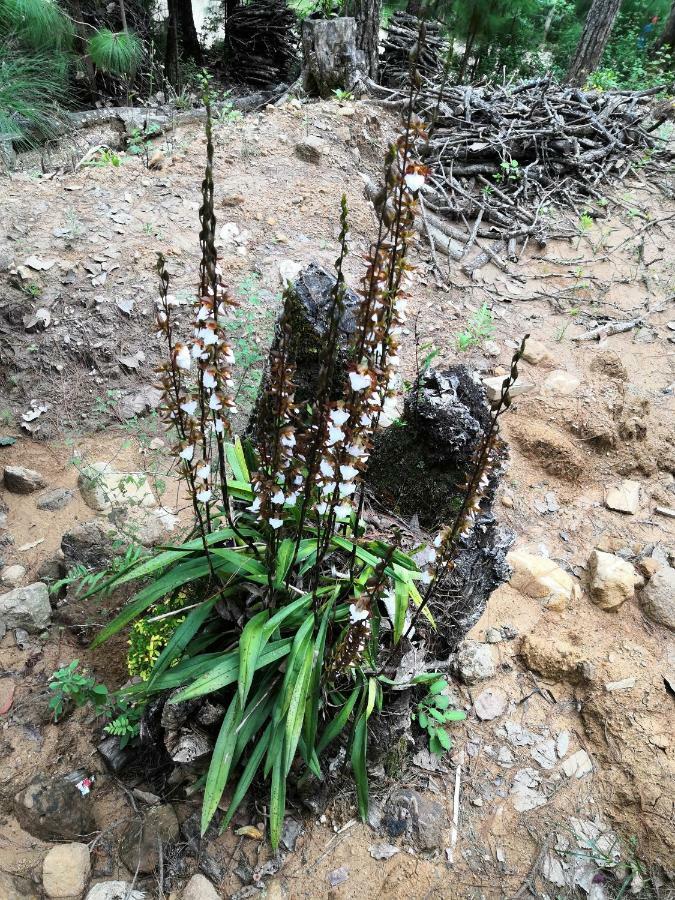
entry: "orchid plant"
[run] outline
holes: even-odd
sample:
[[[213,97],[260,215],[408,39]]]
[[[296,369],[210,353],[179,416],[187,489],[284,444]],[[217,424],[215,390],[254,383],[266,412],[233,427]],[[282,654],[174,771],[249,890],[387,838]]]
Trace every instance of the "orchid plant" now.
[[[427,600],[451,567],[452,546],[470,527],[495,455],[497,416],[467,483],[467,499],[455,522],[442,532],[423,570],[398,545],[370,537],[364,518],[364,477],[375,429],[399,362],[399,339],[405,319],[410,266],[408,259],[419,193],[429,173],[417,156],[428,137],[410,102],[401,134],[386,155],[384,202],[360,291],[361,300],[340,398],[334,399],[339,326],[346,289],[343,266],[348,249],[348,208],[343,196],[337,276],[330,300],[327,348],[311,408],[296,402],[288,307],[282,312],[259,410],[256,446],[231,436],[233,355],[226,324],[235,300],[223,282],[216,254],[210,97],[205,92],[207,157],[200,212],[202,257],[190,336],[180,335],[169,299],[169,276],[160,257],[159,330],[167,341],[168,357],[160,372],[165,424],[175,439],[173,450],[194,510],[194,532],[187,541],[119,569],[95,590],[113,590],[132,580],[146,583],[95,640],[97,646],[137,618],[150,615],[157,604],[172,601],[180,621],[144,681],[122,689],[127,702],[141,704],[157,693],[170,691],[169,704],[210,696],[227,707],[203,784],[202,832],[216,816],[225,788],[236,775],[231,801],[219,825],[226,828],[255,778],[270,779],[269,831],[272,847],[278,847],[285,808],[286,782],[292,768],[305,765],[319,778],[327,750],[342,734],[355,778],[360,815],[368,810],[367,750],[369,717],[383,705],[388,659],[411,635],[421,613],[432,622]],[[505,380],[501,407],[508,405],[508,390],[518,371]]]

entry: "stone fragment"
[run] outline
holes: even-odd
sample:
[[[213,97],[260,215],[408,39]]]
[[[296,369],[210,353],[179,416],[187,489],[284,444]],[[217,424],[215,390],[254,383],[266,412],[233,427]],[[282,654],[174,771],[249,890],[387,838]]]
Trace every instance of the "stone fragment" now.
[[[91,874],[90,853],[87,845],[83,843],[68,843],[55,846],[47,854],[43,862],[42,877],[45,894],[52,900],[80,900],[85,890]]]
[[[455,667],[460,678],[467,685],[475,684],[494,675],[496,671],[495,662],[491,645],[480,643],[471,639],[465,639],[459,646],[455,661]]]
[[[558,611],[564,609],[581,596],[581,590],[576,580],[551,559],[535,555],[522,550],[514,550],[507,555],[507,562],[512,566],[513,572],[509,584],[524,595],[536,599],[543,599],[547,608]]]
[[[429,851],[439,849],[443,844],[443,828],[445,817],[444,807],[438,802],[429,799],[418,791],[411,789],[402,789],[395,792],[387,802],[384,819],[385,825],[392,837],[406,833],[421,851]]]
[[[485,639],[486,643],[493,644],[502,642],[504,638],[502,633],[500,629],[491,627],[486,630],[485,635]]]
[[[132,884],[124,881],[111,881],[101,882],[93,886],[87,894],[85,900],[146,900],[147,895],[143,892],[132,888]]]
[[[21,582],[26,573],[26,569],[20,565],[14,565],[3,568],[0,574],[0,582],[3,586],[13,588],[17,587]]]
[[[562,768],[566,776],[570,778],[575,777],[579,779],[592,772],[593,768],[592,762],[588,754],[585,750],[581,749],[572,755],[562,763]]]
[[[66,566],[70,568],[80,563],[90,569],[100,569],[106,566],[112,555],[113,549],[114,530],[102,520],[94,520],[76,526],[62,536],[61,549],[64,555]]]
[[[21,628],[33,633],[42,632],[51,622],[51,608],[47,586],[40,581],[33,584],[17,588],[0,596],[0,622],[4,623],[7,628]]]
[[[563,370],[555,370],[544,380],[544,388],[549,392],[561,396],[571,396],[576,392],[580,384],[580,379]]]
[[[42,475],[38,472],[21,466],[6,466],[4,469],[4,483],[7,490],[13,493],[24,494],[28,494],[36,491],[46,486],[46,481]]]
[[[519,650],[519,654],[525,665],[532,671],[552,680],[564,680],[574,683],[582,681],[587,675],[589,664],[578,647],[563,640],[557,641],[546,636],[533,634],[523,636]]]
[[[539,789],[540,779],[539,773],[535,769],[529,768],[524,768],[516,772],[510,793],[515,810],[519,812],[524,812],[538,807],[543,805],[547,802],[546,797]]]
[[[27,879],[0,872],[0,897],[3,900],[38,900],[38,896],[33,885]]]
[[[522,358],[527,362],[533,365],[548,364],[553,363],[553,357],[546,345],[538,340],[531,338],[527,340],[524,352]]]
[[[144,474],[136,473],[120,473],[113,470],[108,462],[96,462],[82,469],[78,478],[78,486],[84,502],[93,510],[103,513],[110,513],[114,508],[135,507],[151,507],[156,505],[156,499]]]
[[[618,610],[625,601],[633,597],[637,577],[637,573],[632,565],[618,556],[598,550],[593,550],[589,558],[589,586],[591,598],[594,604],[606,611]]]
[[[303,268],[303,264],[290,259],[281,259],[278,264],[279,280],[283,288],[284,288],[293,283],[298,277]]]
[[[664,566],[653,574],[641,594],[641,601],[644,613],[653,621],[675,632],[675,568]]]
[[[508,697],[505,692],[498,688],[484,690],[475,700],[474,707],[477,717],[483,721],[489,721],[494,719],[503,714],[506,710],[508,706]]]
[[[639,511],[640,495],[640,487],[639,482],[631,480],[625,480],[620,484],[609,489],[606,496],[605,504],[609,509],[632,515],[635,515]]]
[[[90,834],[97,829],[91,807],[91,801],[82,795],[73,783],[63,778],[49,778],[40,774],[22,791],[14,797],[14,812],[21,827],[32,835],[46,841],[65,840],[71,841]]]
[[[39,510],[56,511],[63,509],[73,500],[74,494],[72,490],[65,488],[56,488],[41,495],[37,500],[36,505]]]
[[[204,875],[197,873],[191,877],[184,889],[182,896],[182,900],[218,900],[221,896],[209,880]]]
[[[556,748],[556,744],[555,740],[551,738],[547,738],[530,749],[530,754],[535,761],[543,768],[548,770],[554,768],[557,760]]]
[[[637,679],[634,677],[630,677],[617,681],[605,683],[605,690],[610,693],[618,691],[629,690],[636,686]]]
[[[309,135],[295,145],[295,153],[300,159],[317,164],[321,162],[326,146],[323,140],[313,135]]]
[[[499,401],[505,376],[495,376],[483,378],[483,385],[486,391],[487,399],[493,404]],[[516,383],[509,392],[511,397],[515,398],[533,390],[535,385],[519,377]]]
[[[165,848],[177,840],[181,830],[175,813],[170,805],[161,805],[150,808],[142,821],[133,820],[124,831],[120,841],[119,856],[129,871],[133,872],[137,870],[143,874],[149,874],[155,870],[159,862],[159,845]]]
[[[566,730],[559,733],[556,739],[556,755],[561,759],[565,757],[569,749],[570,739],[570,733]]]

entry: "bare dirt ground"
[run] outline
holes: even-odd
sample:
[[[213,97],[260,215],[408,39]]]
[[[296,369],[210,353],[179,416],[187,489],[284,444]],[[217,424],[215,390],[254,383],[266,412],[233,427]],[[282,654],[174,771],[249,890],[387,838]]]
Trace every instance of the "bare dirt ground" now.
[[[675,215],[666,188],[638,170],[629,181],[608,191],[607,215],[572,242],[528,247],[524,258],[505,273],[489,264],[471,279],[454,269],[450,288],[435,275],[425,245],[417,250],[404,378],[415,377],[414,322],[420,344],[438,347],[437,365],[463,360],[486,376],[503,374],[520,339],[527,332],[547,350],[536,364],[523,362],[520,377],[531,385],[503,421],[512,454],[498,505],[500,516],[517,534],[516,548],[555,562],[579,587],[569,599],[550,604],[522,580],[499,588],[470,637],[491,647],[495,674],[473,686],[455,685],[469,718],[455,728],[455,749],[439,766],[420,760],[397,773],[398,781],[440,802],[446,811],[436,851],[422,852],[357,822],[350,782],[321,819],[296,810],[306,829],[274,878],[263,880],[268,896],[298,898],[414,898],[617,897],[622,884],[632,897],[673,897],[665,875],[673,875],[675,644],[672,631],[644,616],[639,591],[615,612],[604,611],[589,599],[587,562],[594,547],[617,554],[646,576],[675,562],[675,522],[655,509],[675,507],[675,256]],[[163,351],[153,329],[156,253],[169,259],[175,303],[187,306],[198,263],[197,214],[204,144],[196,127],[174,135],[160,170],[147,170],[139,158],[122,157],[122,166],[82,168],[75,174],[42,177],[30,172],[1,177],[4,237],[0,246],[0,434],[19,440],[0,449],[0,465],[22,465],[40,471],[51,488],[72,487],[75,499],[59,512],[39,511],[33,495],[0,494],[8,508],[0,553],[6,565],[22,564],[30,584],[44,562],[55,557],[65,530],[94,517],[77,492],[78,467],[93,460],[113,461],[118,471],[147,473],[167,507],[181,507],[154,409],[153,368]],[[318,103],[297,108],[290,105],[218,127],[216,186],[224,275],[243,303],[232,321],[240,361],[242,422],[253,395],[281,291],[280,266],[318,261],[330,268],[335,255],[340,195],[349,197],[352,232],[348,271],[356,284],[375,218],[359,174],[379,175],[381,150],[395,123],[375,105]],[[91,802],[104,837],[95,848],[94,881],[131,877],[114,853],[117,830],[132,813],[127,794],[96,755],[95,721],[82,710],[55,726],[46,707],[48,678],[57,666],[78,657],[114,689],[123,678],[123,642],[92,655],[67,629],[57,627],[19,647],[13,630],[0,639],[0,872],[37,878],[47,845],[21,830],[12,815],[12,798],[37,772],[97,774]],[[228,832],[208,847],[226,869],[221,896],[256,896],[241,887],[268,857],[260,842]],[[456,338],[484,302],[492,309],[493,327],[487,342],[460,353]],[[637,513],[627,514],[606,507],[607,493],[626,478],[640,483]],[[639,318],[643,325],[597,342],[577,342],[573,339],[598,324]],[[327,141],[320,163],[301,161],[293,148],[308,133]],[[617,852],[628,867],[607,881],[597,858]],[[478,717],[486,690],[497,696],[500,712],[492,719]],[[372,858],[383,840],[399,849],[389,860]],[[238,825],[261,821],[262,806],[239,817]],[[180,819],[196,809],[196,800],[177,804]],[[155,883],[145,880],[148,897],[160,896]],[[640,860],[644,874],[629,877]]]

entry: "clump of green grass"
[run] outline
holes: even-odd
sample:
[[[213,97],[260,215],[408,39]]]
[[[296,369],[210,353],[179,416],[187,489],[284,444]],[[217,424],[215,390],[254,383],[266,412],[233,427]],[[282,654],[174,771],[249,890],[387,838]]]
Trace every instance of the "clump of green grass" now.
[[[0,140],[32,143],[53,133],[62,118],[59,106],[67,103],[66,69],[62,58],[57,55],[44,53],[24,54],[9,42],[0,43]]]
[[[465,351],[480,345],[483,341],[490,338],[494,332],[493,315],[486,302],[474,314],[469,320],[466,327],[457,337],[457,346],[460,351]]]

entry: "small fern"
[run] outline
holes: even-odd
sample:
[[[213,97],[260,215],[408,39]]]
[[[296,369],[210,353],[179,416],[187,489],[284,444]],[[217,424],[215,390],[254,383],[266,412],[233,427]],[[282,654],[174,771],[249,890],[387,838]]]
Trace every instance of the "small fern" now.
[[[143,47],[141,42],[135,34],[126,32],[113,32],[107,29],[101,29],[89,41],[87,45],[87,52],[91,59],[99,70],[115,75],[132,75],[140,64],[143,54]]]

